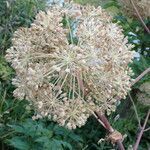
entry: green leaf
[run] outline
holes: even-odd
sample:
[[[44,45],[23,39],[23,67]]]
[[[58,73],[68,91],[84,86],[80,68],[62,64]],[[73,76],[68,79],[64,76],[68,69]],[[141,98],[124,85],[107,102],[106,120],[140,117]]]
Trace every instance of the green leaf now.
[[[14,137],[10,140],[9,141],[11,145],[20,150],[30,150],[30,147],[27,141],[24,141],[26,140],[20,137],[16,137],[18,136]]]
[[[72,146],[68,143],[63,141],[60,141],[60,142],[64,147],[70,149],[68,150],[72,150]]]
[[[67,149],[72,150],[72,146],[68,143],[61,140],[52,139],[54,140],[51,141],[51,145],[53,149],[55,149],[60,150],[64,148],[62,147],[67,148],[69,148]]]
[[[43,143],[48,142],[49,142],[49,140],[47,136],[42,136],[44,137],[40,137],[35,140],[35,142]]]
[[[7,125],[10,127],[15,130],[15,132],[21,133],[25,133],[26,132],[23,127],[22,127],[18,125]]]

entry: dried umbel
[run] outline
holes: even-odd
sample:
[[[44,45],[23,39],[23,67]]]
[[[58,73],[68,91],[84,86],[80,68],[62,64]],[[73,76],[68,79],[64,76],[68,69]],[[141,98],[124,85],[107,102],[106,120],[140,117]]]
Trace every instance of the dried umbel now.
[[[140,92],[138,92],[137,96],[137,100],[141,103],[146,106],[150,106],[150,81],[148,81],[144,83],[140,86],[140,89],[139,87]]]
[[[140,15],[144,18],[149,18],[150,16],[150,1],[148,0],[132,0],[135,5],[135,6],[137,9]],[[135,11],[131,2],[131,0],[118,0],[119,3],[123,6],[124,10],[125,13],[133,17],[136,17],[137,16]]]
[[[16,76],[13,80],[13,84],[17,87],[14,92],[14,96],[19,99],[27,99],[33,104],[37,115],[33,116],[33,119],[47,117],[70,129],[74,129],[85,124],[87,119],[93,112],[98,110],[102,113],[114,111],[116,106],[117,98],[125,98],[128,90],[130,90],[130,75],[132,72],[128,66],[128,63],[132,61],[133,56],[133,52],[131,51],[132,45],[127,44],[128,42],[127,38],[123,35],[121,27],[114,23],[112,23],[112,18],[100,7],[96,8],[91,6],[82,6],[73,4],[62,7],[53,6],[46,12],[39,12],[30,28],[21,28],[16,31],[12,40],[13,46],[9,49],[7,51],[6,59],[12,63],[12,67],[16,70]]]

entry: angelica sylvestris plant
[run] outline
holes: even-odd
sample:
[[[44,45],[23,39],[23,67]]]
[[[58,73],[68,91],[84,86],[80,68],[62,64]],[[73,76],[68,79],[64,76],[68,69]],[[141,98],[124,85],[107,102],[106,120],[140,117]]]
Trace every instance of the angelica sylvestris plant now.
[[[75,129],[77,126],[80,127],[86,123],[88,117],[95,111],[110,114],[110,112],[115,110],[117,98],[125,98],[128,90],[130,90],[131,82],[130,76],[132,72],[128,66],[129,63],[132,62],[133,52],[131,51],[132,45],[128,44],[127,37],[124,37],[121,27],[112,22],[112,17],[107,14],[101,7],[96,8],[92,6],[83,6],[72,4],[67,4],[62,7],[58,6],[53,6],[46,12],[40,12],[36,17],[35,21],[31,24],[30,28],[19,28],[15,33],[12,41],[13,45],[7,52],[6,59],[13,64],[12,65],[16,72],[16,76],[11,83],[17,87],[13,95],[20,100],[25,99],[29,100],[36,110],[36,115],[32,117],[35,119],[45,117],[49,118],[70,129]]]

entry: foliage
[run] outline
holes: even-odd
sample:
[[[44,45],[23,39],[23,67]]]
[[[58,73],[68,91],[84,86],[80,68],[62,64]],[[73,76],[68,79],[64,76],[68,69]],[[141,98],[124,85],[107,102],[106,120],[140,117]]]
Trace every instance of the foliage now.
[[[9,67],[5,60],[1,55],[0,57],[0,80],[2,81],[6,81],[10,79],[13,71],[11,67]]]
[[[65,149],[72,150],[73,148],[73,146],[69,143],[76,143],[76,148],[78,148],[78,143],[82,141],[82,139],[78,136],[73,133],[73,132],[66,129],[58,126],[53,123],[50,122],[34,121],[30,119],[28,119],[23,122],[19,124],[15,125],[9,125],[9,127],[15,131],[15,133],[11,139],[7,140],[8,143],[14,147],[21,150],[31,150],[29,149],[36,150],[43,150],[56,149],[60,150]]]
[[[24,100],[22,101],[17,100],[12,96],[12,92],[14,88],[11,83],[11,78],[14,74],[14,72],[11,68],[6,62],[4,58],[5,50],[10,47],[11,43],[12,34],[18,27],[23,26],[29,26],[33,20],[36,13],[40,10],[44,10],[46,6],[46,0],[0,0],[0,72],[0,149],[4,150],[11,149],[9,150],[16,149],[21,150],[34,149],[38,150],[45,149],[67,149],[98,150],[105,150],[112,149],[111,143],[105,141],[98,144],[99,138],[105,138],[106,132],[101,125],[98,125],[98,123],[94,117],[90,117],[86,125],[82,128],[71,131],[57,125],[53,122],[50,122],[46,120],[40,120],[34,121],[30,118],[34,113],[28,102]],[[143,71],[150,66],[150,60],[149,58],[150,54],[149,50],[150,50],[149,44],[150,46],[149,36],[144,29],[141,23],[138,19],[129,17],[122,12],[122,9],[117,0],[92,0],[94,1],[86,0],[75,0],[78,2],[93,4],[97,6],[102,5],[106,9],[112,14],[114,15],[114,22],[118,23],[122,26],[124,30],[124,34],[128,36],[130,43],[135,44],[134,50],[139,53],[140,57],[136,58],[131,66],[133,68],[134,74],[133,78],[135,78]],[[137,121],[133,107],[128,96],[126,100],[122,100],[116,112],[108,117],[113,127],[122,133],[122,134],[127,136],[124,141],[125,148],[127,149],[130,145],[134,144],[136,139],[136,135],[138,131],[137,125]],[[150,81],[150,77],[148,74],[139,82],[134,86],[131,92],[132,97],[134,101],[140,118],[142,123],[143,123],[146,111],[150,108],[148,106],[144,106],[138,102],[136,94],[139,90],[140,85],[145,82]],[[149,142],[149,138],[148,133],[144,133],[142,140],[139,147],[139,150],[146,150],[150,147]],[[149,26],[150,20],[144,19],[145,23]]]
[[[45,8],[45,4],[46,4],[45,0],[6,0],[1,0],[0,3],[0,41],[0,53],[4,53],[5,50],[10,46],[11,42],[12,33],[19,27],[22,26],[29,26],[33,20],[38,11]]]

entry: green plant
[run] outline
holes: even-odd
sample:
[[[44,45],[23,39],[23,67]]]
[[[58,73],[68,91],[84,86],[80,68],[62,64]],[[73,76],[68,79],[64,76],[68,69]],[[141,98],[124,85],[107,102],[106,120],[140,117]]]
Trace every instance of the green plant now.
[[[43,149],[70,149],[77,150],[75,149],[84,150],[107,150],[112,148],[112,146],[107,140],[98,143],[99,140],[107,135],[104,129],[97,122],[94,117],[90,117],[87,124],[82,128],[71,131],[59,126],[52,122],[41,119],[34,122],[31,118],[34,113],[32,107],[28,107],[28,101],[19,101],[13,97],[12,93],[14,89],[11,83],[11,77],[14,76],[14,72],[4,59],[5,50],[11,46],[11,41],[12,35],[20,26],[26,27],[30,26],[36,14],[40,9],[45,10],[46,4],[46,0],[0,0],[0,70],[0,149],[4,150],[23,149],[29,149],[33,148],[38,150]],[[122,26],[124,30],[124,34],[128,36],[129,42],[135,46],[133,49],[138,52],[140,57],[134,59],[133,64],[130,65],[134,72],[134,78],[136,78],[139,74],[150,66],[149,39],[150,35],[146,32],[141,23],[138,19],[129,17],[123,13],[122,8],[116,0],[100,0],[102,1],[94,0],[82,0],[82,4],[87,4],[101,5],[109,12],[114,15],[114,22],[116,22]],[[126,149],[135,143],[136,135],[139,130],[137,126],[138,122],[134,110],[132,103],[128,96],[126,100],[122,100],[115,113],[109,116],[109,120],[113,127],[121,132],[125,136],[124,143]],[[140,85],[150,80],[150,76],[147,75],[132,88],[131,95],[135,104],[142,125],[144,121],[145,113],[150,107],[143,105],[137,101],[137,93],[139,90]],[[149,132],[144,132],[141,142],[139,146],[139,150],[146,150],[150,147],[149,142]],[[150,21],[148,18],[143,20],[148,27],[150,25]],[[79,2],[80,0],[75,0]],[[150,123],[149,121],[147,127]]]
[[[0,54],[4,54],[5,50],[11,45],[11,40],[12,34],[18,27],[23,26],[29,26],[32,22],[35,16],[39,10],[41,10],[45,9],[46,5],[46,0],[6,0],[1,0],[0,3]]]
[[[2,56],[0,56],[0,82],[6,81],[10,80],[11,76],[12,76],[13,70],[8,64]]]
[[[64,149],[71,150],[73,149],[73,145],[70,143],[75,143],[74,145],[77,149],[81,147],[79,145],[78,143],[82,142],[82,139],[71,131],[68,130],[58,126],[51,122],[34,121],[30,119],[26,119],[25,121],[17,125],[9,125],[9,126],[15,133],[12,138],[8,139],[7,142],[14,147],[20,150],[44,150],[54,149],[55,150],[62,150]]]

